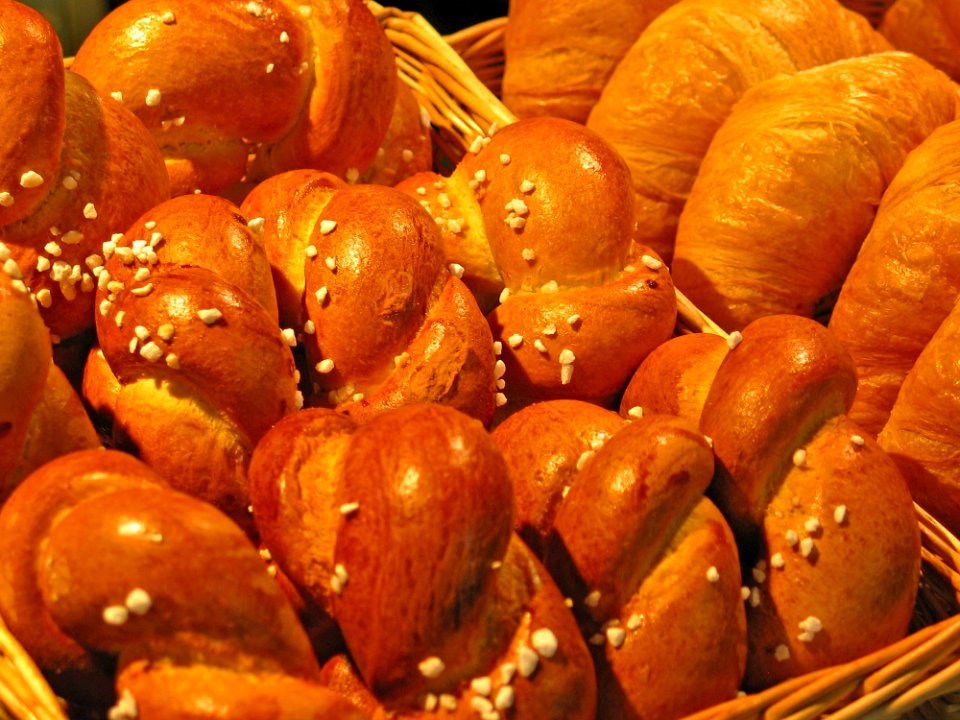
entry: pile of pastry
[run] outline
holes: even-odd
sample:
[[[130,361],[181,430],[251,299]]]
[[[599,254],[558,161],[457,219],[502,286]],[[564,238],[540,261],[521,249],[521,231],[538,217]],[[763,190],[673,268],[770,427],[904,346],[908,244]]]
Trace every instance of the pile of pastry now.
[[[960,286],[960,95],[945,63],[896,49],[911,23],[929,34],[960,25],[950,3],[899,1],[881,32],[834,0],[688,0],[623,4],[514,4],[508,27],[504,100],[523,120],[480,136],[448,174],[433,171],[429,118],[397,75],[393,47],[362,0],[131,0],[100,22],[65,72],[61,48],[45,19],[14,0],[0,0],[0,58],[21,69],[0,84],[0,578],[0,615],[72,710],[111,718],[671,719],[888,646],[909,632],[921,567],[914,498],[949,527],[960,530],[960,311],[954,308]],[[679,289],[727,332],[675,335]]]

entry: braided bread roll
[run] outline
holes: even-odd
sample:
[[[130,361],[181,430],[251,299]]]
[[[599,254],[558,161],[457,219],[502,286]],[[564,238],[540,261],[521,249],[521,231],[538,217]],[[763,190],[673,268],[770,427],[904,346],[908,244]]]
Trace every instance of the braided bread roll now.
[[[678,220],[713,136],[746,91],[766,79],[890,48],[862,16],[844,8],[835,0],[686,0],[665,10],[650,24],[618,64],[587,121],[588,126],[609,141],[628,162],[636,191],[638,239],[671,263]]]
[[[397,75],[392,49],[374,17],[361,0],[324,3],[313,0],[219,0],[199,3],[186,0],[132,0],[115,9],[94,28],[78,51],[72,68],[89,79],[101,93],[114,95],[145,124],[163,151],[175,196],[199,189],[215,195],[238,182],[248,173],[248,155],[255,155],[251,180],[299,167],[321,168],[339,175],[365,168],[371,162],[387,130],[396,96]]]
[[[486,309],[495,340],[502,344],[504,401],[517,405],[536,398],[571,397],[605,403],[618,393],[643,357],[672,334],[677,314],[671,277],[654,253],[632,242],[633,222],[632,190],[628,170],[619,155],[595,133],[568,120],[538,117],[506,126],[488,139],[480,140],[447,179],[434,175],[413,176],[397,186],[419,200],[440,225],[446,256]],[[589,207],[590,222],[570,207]]]
[[[878,437],[879,444],[895,461],[907,480],[914,498],[953,531],[960,529],[960,477],[957,460],[960,449],[960,436],[955,420],[960,399],[957,389],[960,385],[955,360],[960,332],[960,315],[955,305],[922,351],[904,380],[886,423]]]
[[[875,436],[885,425],[902,383],[918,356],[952,308],[960,291],[960,196],[960,122],[954,121],[937,129],[911,153],[886,190],[869,233],[843,285],[830,320],[830,327],[851,353],[857,368],[858,388],[850,416]]]
[[[702,411],[701,430],[712,438],[719,469],[710,491],[737,535],[742,561],[753,577],[747,588],[749,648],[745,685],[750,688],[763,687],[809,671],[860,657],[895,641],[906,633],[913,609],[920,566],[919,532],[907,484],[889,456],[847,416],[857,384],[851,359],[837,339],[815,321],[793,316],[775,316],[754,321],[742,334],[742,340],[721,363]]]
[[[267,258],[247,220],[227,201],[211,196],[194,195],[175,198],[148,211],[112,247],[104,271],[97,322],[98,341],[110,373],[89,372],[85,395],[104,398],[114,418],[113,434],[120,446],[129,447],[175,487],[218,506],[239,522],[249,522],[245,470],[254,445],[272,425],[299,405],[295,366],[288,342],[277,323],[277,307]]]
[[[746,658],[746,623],[742,600],[738,555],[732,532],[713,503],[703,496],[713,474],[713,457],[705,439],[691,422],[675,417],[650,415],[628,423],[612,412],[579,401],[557,400],[531,405],[505,419],[492,433],[514,476],[518,501],[517,527],[544,548],[544,562],[566,595],[573,598],[583,632],[593,646],[600,698],[598,718],[678,718],[732,697],[740,686]]]
[[[37,298],[44,321],[55,336],[66,339],[92,328],[97,269],[103,264],[101,245],[111,234],[128,226],[141,212],[168,197],[168,181],[159,151],[141,123],[111,99],[101,98],[86,80],[63,69],[62,51],[53,28],[39,13],[19,3],[7,2],[0,7],[0,56],[6,66],[21,68],[5,91],[0,120],[5,130],[0,146],[0,240],[20,269],[17,275]]]
[[[896,0],[885,12],[879,30],[894,47],[918,55],[943,71],[956,81],[960,80],[960,9],[952,0]]]
[[[783,313],[813,316],[820,300],[839,290],[872,223],[881,197],[909,153],[939,126],[956,118],[958,95],[951,80],[923,60],[904,53],[883,53],[847,60],[766,81],[747,91],[714,137],[680,219],[673,268],[675,283],[699,308],[727,330],[739,329],[760,316]]]
[[[343,698],[319,686],[319,669],[305,634],[278,585],[268,575],[256,551],[242,531],[215,509],[193,498],[169,490],[149,468],[129,456],[112,451],[87,451],[58,458],[29,477],[0,511],[0,527],[9,541],[0,552],[0,569],[9,580],[0,591],[0,610],[30,655],[48,672],[58,673],[92,667],[91,650],[117,656],[117,712],[142,718],[366,718]]]
[[[591,661],[574,619],[549,575],[511,529],[513,517],[512,485],[504,461],[479,422],[441,405],[413,405],[387,412],[359,427],[348,418],[324,409],[307,410],[278,423],[258,445],[251,467],[254,516],[263,539],[280,566],[301,589],[330,611],[339,625],[360,678],[379,704],[403,717],[426,717],[442,701],[455,717],[466,718],[509,706],[515,718],[594,718],[596,693]]]
[[[0,242],[0,325],[3,329],[0,339],[0,503],[5,499],[21,479],[48,460],[75,450],[100,446],[99,439],[78,396],[61,370],[53,364],[50,339],[36,304],[23,281],[15,277],[21,274],[7,247]]]
[[[335,408],[361,421],[399,405],[426,402],[446,404],[489,423],[495,408],[495,359],[490,329],[466,286],[448,270],[443,257],[439,232],[427,213],[405,194],[380,185],[345,186],[330,175],[309,170],[276,175],[255,188],[244,202],[244,212],[264,217],[263,241],[279,284],[282,316],[302,332],[312,386],[308,404]]]

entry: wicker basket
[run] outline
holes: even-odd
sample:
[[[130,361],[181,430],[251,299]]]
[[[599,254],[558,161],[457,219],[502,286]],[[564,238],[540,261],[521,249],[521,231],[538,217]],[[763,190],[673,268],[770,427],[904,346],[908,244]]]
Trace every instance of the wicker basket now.
[[[923,568],[910,635],[899,642],[856,661],[799,677],[754,695],[745,696],[703,711],[687,720],[738,720],[742,719],[797,720],[827,716],[839,720],[909,717],[915,720],[960,718],[960,541],[920,507],[915,506],[923,543]],[[394,46],[402,78],[414,91],[432,119],[435,144],[452,163],[461,157],[476,137],[489,135],[492,126],[508,124],[516,119],[495,96],[502,70],[502,37],[507,20],[500,18],[460,32],[445,41],[420,15],[381,6],[369,3]],[[67,720],[60,703],[27,654],[0,619],[0,720]],[[678,294],[681,331],[725,333],[683,296]],[[885,4],[879,1],[864,0],[869,5]]]

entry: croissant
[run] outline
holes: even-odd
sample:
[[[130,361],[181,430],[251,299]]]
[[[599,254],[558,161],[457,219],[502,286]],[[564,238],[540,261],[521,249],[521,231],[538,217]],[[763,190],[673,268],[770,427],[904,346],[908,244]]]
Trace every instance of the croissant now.
[[[955,358],[960,337],[960,315],[955,304],[923,349],[912,368],[904,379],[888,419],[878,437],[879,444],[896,462],[908,482],[914,498],[953,531],[960,529],[960,477],[958,473],[960,450],[960,435],[955,420],[960,399],[957,389],[960,385]]]
[[[679,217],[713,136],[746,90],[764,80],[842,59],[884,50],[890,47],[863,17],[842,7],[836,0],[687,0],[665,10],[648,26],[616,67],[586,123],[613,145],[629,163],[636,192],[638,241],[650,246],[670,264]]]
[[[901,385],[922,350],[952,308],[960,290],[960,254],[956,251],[960,235],[960,122],[954,121],[937,129],[911,153],[886,190],[869,233],[840,291],[829,326],[852,354],[858,373],[858,390],[850,416],[874,436],[884,427]]]
[[[955,119],[958,95],[950,79],[924,61],[906,53],[890,52],[846,60],[766,81],[747,91],[713,139],[680,218],[672,273],[677,286],[704,312],[726,330],[739,329],[758,317],[780,313],[813,316],[821,300],[838,291],[873,221],[881,197],[909,153],[936,128]]]
[[[913,609],[920,566],[919,532],[908,487],[892,459],[846,415],[857,387],[852,360],[835,337],[815,321],[795,316],[772,316],[754,321],[730,343],[734,347],[721,362],[702,410],[700,429],[712,439],[718,468],[710,493],[737,536],[746,583],[748,652],[745,686],[753,690],[806,672],[851,660],[892,643],[906,633]]]
[[[566,595],[573,599],[583,633],[593,645],[600,701],[598,718],[677,718],[732,697],[740,685],[746,659],[746,622],[743,607],[738,556],[733,534],[715,506],[703,494],[713,474],[713,454],[692,422],[676,417],[649,415],[627,422],[610,411],[580,401],[556,400],[531,405],[509,416],[492,433],[508,464],[516,484],[518,531],[543,550],[544,562]]]
[[[116,8],[94,28],[78,50],[73,67],[104,94],[112,94],[141,119],[162,149],[175,196],[196,190],[217,195],[248,175],[253,180],[300,167],[322,168],[341,176],[363,170],[372,160],[387,131],[397,92],[396,66],[391,45],[363,0],[325,3],[314,0],[277,0],[192,2],[188,0],[132,0]],[[255,156],[248,169],[248,155]]]
[[[956,81],[960,81],[960,7],[950,0],[897,0],[887,10],[878,29],[896,48],[916,54],[943,71]]]
[[[168,181],[159,150],[140,121],[108,97],[101,98],[86,79],[64,70],[62,51],[52,26],[36,11],[14,1],[0,4],[0,57],[5,66],[21,68],[9,78],[0,112],[0,125],[5,128],[0,147],[0,240],[6,248],[5,253],[18,267],[17,276],[37,299],[42,317],[56,339],[72,338],[93,327],[94,291],[103,259],[101,246],[115,232],[125,229],[140,213],[169,196]]]
[[[429,215],[407,195],[390,188],[372,185],[346,186],[328,174],[313,171],[295,171],[274,176],[255,188],[243,203],[243,212],[263,218],[263,241],[277,281],[283,318],[298,330],[308,358],[311,386],[307,404],[337,408],[361,421],[399,405],[434,401],[455,407],[488,423],[493,415],[496,401],[494,344],[491,332],[467,287],[449,271],[443,257],[439,232]]]
[[[344,686],[363,685],[377,706],[405,717],[426,717],[441,707],[465,718],[508,708],[512,718],[592,719],[596,711],[596,689],[591,659],[571,613],[550,576],[513,531],[513,489],[505,462],[480,422],[447,406],[409,405],[381,414],[359,427],[348,417],[325,409],[308,409],[280,421],[257,445],[250,471],[254,517],[262,538],[279,566],[304,593],[328,610],[339,625],[355,669],[345,668]]]
[[[242,531],[220,512],[200,501],[168,489],[148,467],[128,455],[112,451],[88,451],[69,454],[47,464],[27,478],[0,511],[0,528],[7,540],[0,552],[0,572],[10,580],[0,587],[0,611],[31,657],[56,679],[95,669],[94,651],[117,657],[117,702],[109,717],[170,718],[348,718],[358,720],[367,717],[342,697],[320,686],[319,668],[303,629],[279,587],[268,575],[257,552]]]
[[[584,123],[616,66],[650,22],[678,0],[642,0],[635,2],[610,3],[603,0],[553,0],[547,3],[530,0],[514,0],[510,3],[504,41],[503,101],[518,117],[553,116]]]
[[[96,350],[90,357],[95,366],[87,372],[84,393],[95,407],[105,408],[113,419],[113,437],[120,448],[129,448],[178,489],[217,505],[237,521],[249,524],[245,470],[255,443],[276,422],[299,405],[295,366],[288,339],[277,323],[277,306],[267,257],[252,228],[234,205],[214,196],[192,195],[175,198],[150,210],[110,247],[98,292],[97,333],[102,360]]]
[[[440,226],[447,260],[475,294],[502,349],[501,389],[506,410],[536,399],[567,397],[607,403],[619,393],[642,358],[672,334],[676,317],[676,301],[669,273],[657,255],[631,241],[633,222],[632,190],[627,167],[614,149],[593,132],[568,120],[532,117],[497,130],[491,138],[479,138],[448,179],[432,174],[415,175],[396,186],[419,200]],[[569,207],[589,207],[589,222],[579,213],[569,212]]]

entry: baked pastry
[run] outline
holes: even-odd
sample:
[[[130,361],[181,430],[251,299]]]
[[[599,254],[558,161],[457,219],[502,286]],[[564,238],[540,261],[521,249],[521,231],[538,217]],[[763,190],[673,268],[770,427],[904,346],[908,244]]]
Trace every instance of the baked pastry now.
[[[508,464],[517,488],[517,528],[543,550],[544,563],[574,605],[582,631],[593,647],[599,692],[598,718],[676,719],[732,697],[740,686],[746,659],[746,626],[737,549],[732,532],[714,504],[703,495],[713,475],[713,456],[705,438],[688,419],[652,414],[627,422],[613,412],[580,401],[556,400],[531,405],[510,416],[492,433]]]
[[[306,635],[279,586],[269,576],[255,548],[237,525],[207,504],[169,489],[148,467],[128,455],[112,451],[85,451],[58,458],[29,476],[0,510],[0,527],[8,540],[0,551],[0,571],[7,580],[0,589],[0,611],[31,657],[54,678],[96,668],[95,651],[117,657],[117,702],[109,717],[170,718],[348,718],[358,720],[367,716],[342,697],[320,686],[319,668]]]
[[[372,162],[359,176],[358,182],[391,186],[414,174],[431,170],[433,166],[433,153],[430,117],[418,102],[411,89],[403,82],[399,82],[396,101],[392,117],[385,136]]]
[[[176,488],[219,506],[238,522],[249,524],[245,470],[255,443],[276,421],[302,404],[298,396],[296,371],[289,341],[277,323],[277,306],[267,257],[253,229],[233,204],[214,196],[194,195],[177,197],[150,210],[109,247],[98,295],[97,334],[107,368],[88,372],[85,394],[112,414],[114,442],[134,452]]]
[[[884,194],[871,229],[840,291],[828,325],[853,356],[858,376],[857,395],[849,415],[875,437],[884,426],[901,385],[921,351],[954,306],[960,287],[960,196],[960,122],[955,121],[938,128],[910,154]]]
[[[480,423],[451,408],[434,404],[406,406],[383,414],[358,427],[350,418],[326,409],[307,409],[280,422],[265,436],[255,451],[250,473],[254,516],[263,540],[278,564],[301,590],[328,610],[339,625],[359,678],[380,706],[401,716],[424,717],[442,708],[465,718],[507,709],[516,718],[592,719],[596,711],[596,689],[591,659],[573,616],[550,576],[513,532],[513,492],[506,464]]]
[[[453,406],[489,424],[495,410],[495,360],[492,334],[468,288],[451,272],[444,261],[438,229],[428,214],[405,194],[383,186],[367,185],[345,186],[329,175],[310,170],[275,175],[253,190],[242,207],[247,214],[263,217],[263,240],[278,282],[283,315],[299,333],[308,359],[310,385],[306,404],[336,408],[361,421],[395,406],[423,402],[436,402]]]
[[[670,264],[678,219],[714,135],[746,90],[768,78],[890,48],[862,16],[846,9],[833,0],[687,0],[663,11],[648,27],[625,55],[607,83],[586,124],[620,151],[629,165],[636,190],[638,241],[652,248]]]
[[[880,32],[898,49],[911,52],[925,59],[943,71],[956,81],[960,81],[960,7],[950,0],[897,0],[887,9],[879,28]]]
[[[584,123],[615,67],[651,20],[678,0],[640,0],[633,2],[607,2],[603,0],[553,0],[547,3],[530,0],[514,0],[510,3],[504,39],[503,101],[518,117],[553,116]]]
[[[849,356],[834,335],[813,320],[794,316],[774,316],[753,321],[720,365],[702,411],[700,429],[712,439],[718,470],[709,492],[735,531],[745,572],[749,647],[745,687],[757,689],[806,672],[855,659],[894,642],[907,632],[916,594],[920,565],[919,532],[909,490],[894,461],[847,415],[856,387],[856,374]]]
[[[195,191],[218,194],[248,175],[253,181],[287,170],[304,167],[324,169],[343,177],[349,170],[357,174],[371,162],[387,131],[396,97],[397,77],[393,49],[363,0],[348,0],[333,4],[310,0],[219,0],[199,3],[188,0],[130,0],[113,11],[94,28],[78,50],[73,67],[104,94],[113,94],[142,120],[163,150],[174,195]],[[248,171],[248,155],[255,156]]]
[[[672,334],[676,318],[676,303],[671,277],[656,254],[632,242],[633,210],[629,172],[619,155],[595,133],[571,121],[553,118],[531,118],[500,129],[490,138],[479,138],[448,179],[428,173],[410,177],[397,187],[418,199],[440,226],[447,260],[475,294],[502,349],[502,393],[508,409],[536,399],[568,397],[606,403],[619,393],[643,357]],[[569,212],[570,207],[589,208],[589,213]]]
[[[77,395],[60,369],[52,363],[51,343],[36,304],[23,281],[18,278],[21,274],[7,247],[0,241],[0,325],[3,329],[0,339],[0,504],[21,479],[48,460],[71,451],[100,446],[100,441]]]
[[[62,52],[53,27],[36,11],[16,2],[0,3],[0,57],[5,66],[21,68],[9,78],[3,98],[0,122],[5,129],[0,145],[0,240],[19,269],[18,277],[36,297],[42,317],[55,338],[67,339],[93,327],[94,291],[103,260],[101,246],[113,233],[124,230],[143,211],[168,197],[168,181],[159,150],[140,121],[108,97],[100,97],[85,79],[64,70]]]
[[[956,362],[957,345],[960,340],[960,315],[955,304],[924,348],[904,380],[889,416],[878,438],[879,444],[895,461],[907,480],[916,501],[940,520],[953,532],[960,530],[960,437],[956,421],[960,399],[957,389],[960,385]]]
[[[727,331],[739,329],[760,316],[782,313],[813,316],[820,300],[838,291],[872,223],[881,197],[909,153],[938,127],[956,118],[958,94],[950,79],[918,57],[897,51],[849,59],[766,81],[747,91],[713,138],[680,219],[672,270],[676,284],[700,309]]]

